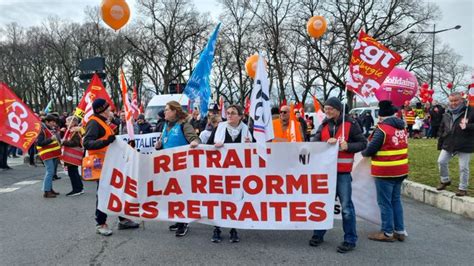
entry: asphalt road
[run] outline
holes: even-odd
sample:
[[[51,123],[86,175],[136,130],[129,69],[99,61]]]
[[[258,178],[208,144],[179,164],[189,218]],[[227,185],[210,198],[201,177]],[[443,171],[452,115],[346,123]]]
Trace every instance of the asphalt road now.
[[[336,253],[336,247],[342,239],[343,232],[339,221],[335,223],[335,228],[326,234],[326,242],[320,247],[309,247],[308,242],[312,233],[308,231],[291,231],[239,230],[242,242],[235,244],[228,243],[228,229],[224,229],[224,239],[221,244],[211,243],[212,227],[199,224],[192,224],[188,235],[183,238],[177,238],[167,230],[169,223],[157,222],[146,222],[143,229],[117,231],[117,217],[110,217],[108,222],[114,230],[114,234],[108,238],[95,234],[94,212],[95,208],[95,183],[86,183],[86,193],[82,196],[70,198],[63,195],[70,191],[70,181],[63,172],[62,179],[54,182],[54,189],[62,194],[57,199],[43,199],[41,190],[44,167],[34,168],[22,165],[12,164],[14,169],[0,172],[0,265],[117,265],[195,264],[208,265],[237,264],[248,265],[276,264],[305,265],[325,264],[370,265],[474,265],[474,221],[409,199],[404,199],[405,223],[409,236],[405,242],[385,243],[374,242],[367,239],[368,233],[378,230],[378,226],[362,221],[357,221],[359,240],[356,251],[346,254]]]

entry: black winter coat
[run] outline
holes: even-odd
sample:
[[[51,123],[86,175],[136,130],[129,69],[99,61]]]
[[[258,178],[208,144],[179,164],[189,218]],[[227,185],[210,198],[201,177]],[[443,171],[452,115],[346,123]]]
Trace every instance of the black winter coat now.
[[[93,120],[89,120],[86,126],[86,131],[83,138],[83,145],[86,150],[96,150],[101,149],[109,145],[110,143],[107,139],[105,140],[98,140],[102,137],[106,135],[106,131],[100,124]],[[107,122],[105,118],[99,115],[94,115],[97,117],[105,122]]]
[[[444,114],[441,123],[438,134],[439,138],[438,143],[438,150],[442,149],[452,153],[453,152],[474,153],[474,108],[468,108],[468,123],[466,129],[462,130],[460,126],[460,123],[464,116],[466,109],[465,107],[460,115],[453,120],[454,116],[449,110]]]
[[[152,132],[152,128],[150,123],[146,122],[145,122],[141,124],[138,124],[139,132],[139,134],[145,134],[150,133]]]
[[[431,126],[436,127],[440,126],[444,112],[444,110],[441,106],[437,105],[437,106],[434,106],[430,111],[431,121]],[[438,111],[436,113],[434,110],[435,107],[439,108],[438,109]]]

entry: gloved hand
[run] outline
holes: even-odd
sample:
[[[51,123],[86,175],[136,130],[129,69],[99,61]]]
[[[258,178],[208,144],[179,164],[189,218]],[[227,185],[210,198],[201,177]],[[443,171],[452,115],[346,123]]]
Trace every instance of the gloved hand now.
[[[115,141],[116,137],[115,135],[112,135],[108,137],[107,141],[109,144]]]

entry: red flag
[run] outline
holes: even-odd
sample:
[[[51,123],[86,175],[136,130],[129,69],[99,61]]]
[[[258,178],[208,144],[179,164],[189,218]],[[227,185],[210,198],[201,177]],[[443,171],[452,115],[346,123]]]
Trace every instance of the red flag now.
[[[132,118],[132,109],[128,96],[128,91],[123,70],[122,68],[120,71],[120,83],[122,91],[122,96],[123,106],[125,113],[127,129],[127,133],[129,137],[130,140],[134,140],[134,128]]]
[[[192,112],[192,105],[191,100],[188,100],[187,109],[188,114],[191,114]]]
[[[29,108],[21,99],[17,97],[15,93],[4,83],[0,83],[0,141],[4,142],[19,148],[26,153],[30,147],[35,141],[41,129],[41,121]]]
[[[144,113],[144,105],[143,101],[142,101],[139,107],[139,111],[141,115],[142,114]]]
[[[294,110],[295,110],[294,105],[295,104],[291,103],[290,108],[290,126],[287,130],[289,131],[290,141],[291,142],[296,142],[297,140],[296,132],[297,120]]]
[[[297,109],[298,113],[299,111],[301,115],[304,119],[304,107],[303,103],[299,102],[297,103],[296,103],[294,107],[296,111]]]
[[[320,124],[321,124],[324,119],[324,114],[320,104],[317,98],[313,95],[312,97],[313,99],[315,111],[316,118],[313,122],[314,127],[317,128],[318,128]]]
[[[75,115],[80,118],[83,119],[83,123],[87,123],[88,119],[93,113],[92,106],[92,102],[97,98],[101,98],[107,101],[110,106],[112,110],[115,110],[115,106],[97,74],[94,74],[89,85],[84,94],[84,95],[76,108]]]
[[[137,119],[139,114],[140,114],[140,110],[138,105],[137,92],[136,84],[133,89],[132,97],[132,101],[131,106],[134,120],[135,119]]]
[[[244,112],[245,114],[249,114],[251,104],[250,106],[250,100],[248,96],[245,98],[245,105]]]
[[[315,112],[321,111],[321,107],[319,102],[316,97],[317,96],[312,95],[314,96],[312,96],[314,104]]]
[[[287,101],[286,98],[284,98],[281,103],[280,105],[280,109],[282,106],[286,106],[287,105]]]
[[[221,112],[221,115],[222,119],[226,119],[227,118],[226,111],[225,109],[223,96],[220,96],[219,103],[219,108]]]
[[[346,77],[346,85],[347,89],[355,93],[361,97],[361,99],[367,102],[368,98],[374,95],[375,91],[379,88],[387,76],[395,66],[402,58],[400,55],[384,46],[363,31],[360,31],[358,40],[355,45],[350,62],[349,71]]]

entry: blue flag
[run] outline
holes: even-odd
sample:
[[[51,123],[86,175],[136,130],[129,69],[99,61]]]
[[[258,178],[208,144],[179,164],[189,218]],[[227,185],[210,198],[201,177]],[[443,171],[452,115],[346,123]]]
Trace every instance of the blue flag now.
[[[201,118],[207,115],[208,107],[211,94],[210,83],[210,77],[214,55],[214,53],[217,37],[221,23],[219,23],[210,37],[207,44],[201,53],[198,61],[185,88],[184,93],[190,100],[193,104],[199,98]]]
[[[52,103],[53,99],[52,101],[51,99],[44,110],[44,113],[47,114],[51,111],[52,105],[51,107]]]

